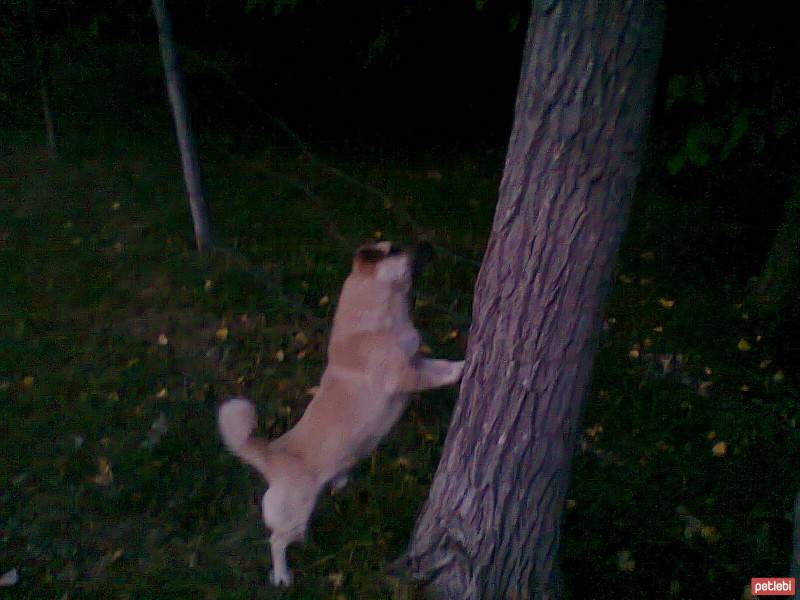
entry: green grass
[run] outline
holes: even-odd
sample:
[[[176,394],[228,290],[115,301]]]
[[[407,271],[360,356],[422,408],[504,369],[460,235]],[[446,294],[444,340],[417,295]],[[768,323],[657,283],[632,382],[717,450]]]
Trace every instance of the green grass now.
[[[438,459],[455,393],[446,390],[415,398],[405,418],[371,460],[361,463],[344,494],[322,498],[306,544],[289,550],[298,585],[281,593],[267,587],[268,549],[257,506],[263,483],[221,448],[215,428],[215,407],[222,399],[242,392],[258,402],[263,432],[277,436],[298,418],[323,368],[325,333],[354,246],[378,232],[390,239],[409,240],[413,230],[377,197],[276,145],[244,157],[205,144],[205,169],[217,238],[247,257],[249,265],[221,254],[204,260],[192,252],[191,225],[171,144],[134,137],[124,140],[75,135],[67,158],[53,164],[23,138],[4,152],[0,182],[0,279],[5,286],[0,302],[0,571],[19,568],[18,597],[195,597],[380,598],[389,594],[380,574],[385,563],[402,552]],[[743,320],[742,291],[718,286],[694,290],[670,261],[670,233],[682,224],[654,218],[668,213],[669,198],[640,197],[621,257],[609,315],[614,321],[600,348],[586,424],[603,426],[576,455],[562,556],[568,584],[575,598],[738,598],[751,576],[784,575],[789,560],[789,500],[800,484],[797,392],[790,386],[794,373],[776,383],[777,364],[759,368],[775,346],[754,317]],[[411,215],[425,234],[462,255],[480,257],[492,217],[500,163],[486,167],[476,158],[394,160],[356,154],[336,164],[384,193]],[[435,355],[461,356],[476,268],[445,255],[421,281],[415,318]],[[679,377],[653,376],[647,353],[684,354],[687,384]],[[169,429],[154,445],[147,443],[150,428],[163,412]],[[701,397],[692,388],[700,380],[714,380],[709,396]],[[726,456],[713,457],[712,448],[720,439],[728,443]],[[622,550],[636,563],[625,570],[617,563]],[[310,203],[297,185],[309,185],[318,203]],[[700,523],[707,528],[687,537],[688,523]],[[753,345],[746,353],[736,348],[743,336]],[[659,298],[675,299],[674,308],[662,308]],[[441,180],[426,176],[429,169],[441,170]],[[301,299],[301,311],[285,298]],[[636,343],[641,356],[629,356]]]

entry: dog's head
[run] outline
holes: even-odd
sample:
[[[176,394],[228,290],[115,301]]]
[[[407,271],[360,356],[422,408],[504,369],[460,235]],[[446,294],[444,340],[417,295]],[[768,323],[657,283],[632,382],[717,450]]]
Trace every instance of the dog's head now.
[[[407,249],[389,241],[367,243],[359,248],[354,255],[352,270],[343,287],[334,319],[334,333],[332,338],[357,331],[380,331],[409,320],[408,297],[414,276],[432,257],[432,248],[427,244],[421,244],[412,249]]]
[[[354,258],[353,271],[363,277],[369,278],[378,283],[384,283],[406,289],[410,287],[413,276],[417,275],[432,259],[433,251],[430,244],[422,243],[409,250],[389,241],[363,244],[357,251]]]

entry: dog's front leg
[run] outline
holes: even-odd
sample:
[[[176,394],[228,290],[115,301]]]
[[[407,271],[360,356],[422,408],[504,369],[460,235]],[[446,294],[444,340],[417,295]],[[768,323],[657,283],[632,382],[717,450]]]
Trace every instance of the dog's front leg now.
[[[421,391],[456,384],[462,376],[464,361],[453,361],[442,359],[426,359],[416,356],[407,368],[403,378],[403,387],[405,392]]]

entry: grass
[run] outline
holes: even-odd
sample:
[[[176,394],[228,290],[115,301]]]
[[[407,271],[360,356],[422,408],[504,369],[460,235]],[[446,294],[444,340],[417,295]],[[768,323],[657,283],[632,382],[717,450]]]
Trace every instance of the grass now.
[[[193,252],[190,223],[173,149],[159,119],[152,132],[126,137],[71,131],[66,159],[51,163],[25,135],[5,144],[0,181],[0,281],[5,282],[0,308],[0,571],[19,569],[16,597],[380,598],[391,595],[380,574],[385,563],[402,552],[438,459],[455,393],[446,390],[414,398],[405,418],[371,460],[363,461],[344,494],[322,498],[307,543],[289,550],[298,584],[286,592],[267,587],[268,549],[256,505],[264,484],[220,447],[214,420],[215,405],[235,393],[256,399],[263,433],[276,436],[297,420],[324,365],[325,332],[355,244],[378,233],[389,239],[410,239],[413,229],[376,196],[272,143],[241,156],[207,140],[202,146],[216,237],[239,254],[200,258]],[[643,186],[621,255],[586,418],[587,431],[575,460],[562,555],[568,585],[574,598],[739,598],[750,577],[786,574],[790,556],[790,500],[800,484],[797,379],[792,366],[775,364],[773,329],[748,313],[744,291],[712,277],[707,287],[694,286],[672,259],[684,225],[665,196]],[[469,156],[408,159],[355,153],[335,164],[380,190],[414,219],[420,231],[462,255],[479,258],[489,230],[501,163]],[[415,319],[434,355],[462,356],[476,268],[445,255],[420,282]],[[671,373],[660,365],[664,356],[673,356]],[[156,422],[166,423],[167,432],[153,433]],[[751,349],[736,347],[744,337]]]
[[[193,251],[180,180],[170,156],[133,151],[120,158],[88,158],[49,164],[36,149],[25,148],[5,157],[2,220],[5,239],[0,258],[0,277],[8,285],[1,306],[2,482],[3,564],[19,568],[18,592],[37,597],[41,592],[156,597],[194,594],[210,597],[252,596],[267,597],[268,548],[255,504],[264,485],[219,446],[213,409],[222,399],[241,392],[258,400],[265,431],[276,436],[298,418],[323,367],[325,332],[353,251],[329,236],[327,225],[332,219],[353,241],[395,229],[380,203],[363,218],[365,197],[349,197],[336,181],[320,182],[318,193],[330,202],[321,210],[310,207],[291,179],[311,177],[300,163],[236,157],[207,169],[218,237],[248,257],[274,283],[268,288],[227,254],[201,260]],[[439,392],[415,400],[408,418],[371,462],[362,463],[345,495],[323,498],[310,543],[292,550],[289,555],[299,574],[298,583],[285,597],[325,597],[337,594],[380,596],[380,566],[402,549],[436,463],[453,392]],[[455,292],[472,282],[470,270],[439,264],[420,285],[420,301],[461,310],[466,301]],[[431,306],[418,309],[427,342],[440,356],[460,356],[458,344],[447,336],[454,326]],[[441,219],[449,210],[450,191],[441,186],[439,203],[414,212],[420,221]],[[411,195],[438,183],[397,173],[393,185]],[[169,430],[154,444],[149,442],[151,427],[163,414]],[[468,249],[474,246],[466,228],[445,237]],[[491,183],[475,180],[472,194],[491,194]],[[285,297],[299,298],[307,308],[297,311]]]

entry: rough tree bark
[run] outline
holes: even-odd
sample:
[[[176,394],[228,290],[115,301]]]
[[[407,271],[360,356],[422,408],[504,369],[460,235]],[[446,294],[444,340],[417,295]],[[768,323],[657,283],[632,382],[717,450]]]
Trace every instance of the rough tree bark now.
[[[199,163],[193,138],[183,90],[182,76],[172,34],[172,27],[164,0],[152,0],[152,5],[159,32],[159,42],[167,90],[172,112],[181,159],[185,185],[187,190],[198,251],[202,252],[210,248],[212,241],[208,210],[201,179]]]
[[[489,243],[477,281],[465,373],[440,463],[406,555],[395,564],[396,570],[422,582],[429,596],[463,599],[557,597],[561,594],[556,562],[573,452],[581,419],[613,266],[633,195],[663,37],[664,10],[660,2],[611,0],[598,2],[534,1],[525,48],[514,122]]]

